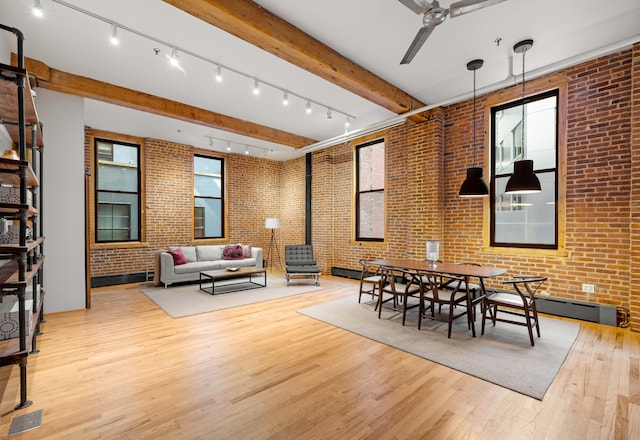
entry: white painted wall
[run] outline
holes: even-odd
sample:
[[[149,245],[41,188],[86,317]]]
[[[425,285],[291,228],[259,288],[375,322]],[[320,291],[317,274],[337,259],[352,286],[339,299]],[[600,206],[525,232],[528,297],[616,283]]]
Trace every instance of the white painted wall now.
[[[51,313],[85,308],[85,278],[84,161],[84,102],[82,98],[38,88],[36,105],[39,117],[44,126],[44,175],[42,180],[43,198],[43,229],[46,239],[44,245],[45,260],[44,264],[45,304],[45,313]]]

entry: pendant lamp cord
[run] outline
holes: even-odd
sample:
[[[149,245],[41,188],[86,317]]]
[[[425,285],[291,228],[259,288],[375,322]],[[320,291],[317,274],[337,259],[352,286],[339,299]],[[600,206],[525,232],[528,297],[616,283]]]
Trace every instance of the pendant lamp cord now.
[[[522,53],[522,130],[521,141],[522,155],[524,159],[526,153],[525,150],[525,101],[524,103],[525,95],[525,62],[526,48]]]
[[[477,166],[476,165],[476,70],[473,71],[473,167]]]

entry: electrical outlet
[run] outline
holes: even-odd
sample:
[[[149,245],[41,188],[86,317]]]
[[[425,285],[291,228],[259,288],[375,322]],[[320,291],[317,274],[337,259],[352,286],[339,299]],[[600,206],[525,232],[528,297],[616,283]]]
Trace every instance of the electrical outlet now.
[[[594,293],[595,288],[594,284],[590,284],[584,283],[582,285],[582,292],[587,293]]]

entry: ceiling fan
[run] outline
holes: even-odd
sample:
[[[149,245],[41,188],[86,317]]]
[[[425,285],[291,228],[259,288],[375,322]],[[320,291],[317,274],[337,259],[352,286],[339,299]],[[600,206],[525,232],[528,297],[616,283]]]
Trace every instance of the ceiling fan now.
[[[506,0],[463,0],[452,3],[449,8],[444,8],[440,7],[438,0],[434,0],[430,2],[427,0],[398,0],[404,5],[417,14],[423,14],[423,26],[418,31],[409,48],[402,59],[400,64],[409,64],[435,28],[435,27],[444,22],[448,14],[453,18],[457,16],[477,10],[505,1]]]

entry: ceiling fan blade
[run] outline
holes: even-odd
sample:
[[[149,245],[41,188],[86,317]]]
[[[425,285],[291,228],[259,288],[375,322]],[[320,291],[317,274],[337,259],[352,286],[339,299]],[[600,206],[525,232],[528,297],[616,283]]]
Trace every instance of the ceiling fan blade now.
[[[449,16],[454,17],[467,13],[497,4],[507,0],[463,0],[451,4],[449,8]]]
[[[401,64],[406,64],[410,63],[427,39],[434,29],[435,25],[430,24],[420,28],[410,46],[400,63]]]
[[[426,0],[399,0],[400,2],[415,13],[418,14],[422,14],[431,8],[431,3]]]

